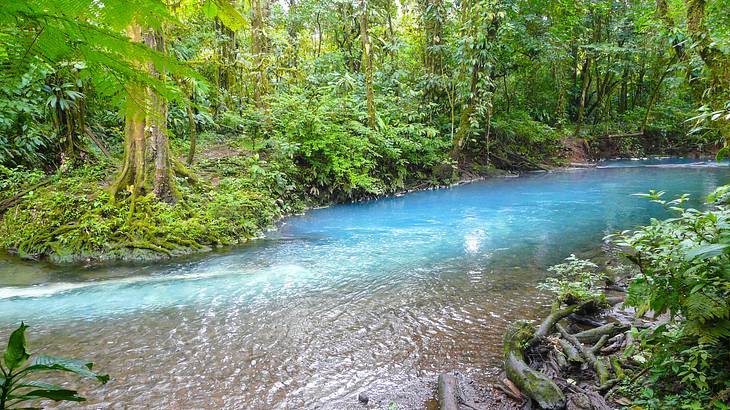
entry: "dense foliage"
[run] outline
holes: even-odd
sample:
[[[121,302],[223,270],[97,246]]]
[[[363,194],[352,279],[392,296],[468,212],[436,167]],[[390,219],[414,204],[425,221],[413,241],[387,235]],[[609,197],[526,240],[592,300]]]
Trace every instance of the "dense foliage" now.
[[[640,403],[652,408],[726,409],[730,399],[730,234],[730,210],[727,205],[729,186],[724,186],[708,198],[711,209],[704,211],[683,207],[686,196],[671,200],[663,200],[663,192],[652,192],[643,195],[677,213],[675,217],[663,221],[655,220],[649,225],[633,232],[625,232],[614,237],[618,244],[626,248],[630,259],[638,268],[638,274],[631,280],[626,303],[635,307],[639,316],[649,313],[660,318],[658,325],[634,334],[641,342],[640,350],[626,352],[630,357],[633,353],[648,370],[653,383],[645,386],[637,395],[642,397]]]
[[[682,153],[712,149],[728,135],[728,47],[726,1],[598,1],[486,0],[451,1],[331,0],[186,0],[170,3],[154,0],[9,0],[0,4],[0,183],[1,245],[28,257],[53,255],[58,260],[123,256],[133,253],[175,254],[233,242],[255,235],[279,216],[306,205],[358,199],[487,173],[494,169],[535,169],[561,163],[566,146],[578,151],[570,155],[582,161],[586,154]]]

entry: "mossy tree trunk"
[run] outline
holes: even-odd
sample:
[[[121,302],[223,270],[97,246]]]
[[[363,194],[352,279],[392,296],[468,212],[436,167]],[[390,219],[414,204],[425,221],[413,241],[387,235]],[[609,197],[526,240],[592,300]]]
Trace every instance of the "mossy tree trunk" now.
[[[251,0],[251,18],[252,52],[254,59],[255,69],[257,73],[257,80],[254,86],[254,99],[257,106],[261,108],[265,107],[264,97],[268,92],[269,85],[268,72],[268,64],[267,55],[269,47],[269,41],[266,32],[266,27],[268,23],[269,9],[270,8],[268,0]]]
[[[360,34],[362,46],[362,68],[365,78],[366,95],[367,103],[368,125],[373,130],[376,126],[376,114],[374,98],[373,79],[373,69],[371,51],[371,43],[369,38],[368,25],[368,13],[366,0],[360,0]]]
[[[139,84],[131,84],[127,87],[129,95],[125,115],[125,150],[122,168],[110,189],[114,198],[120,191],[127,190],[133,197],[153,193],[161,200],[172,203],[179,199],[179,193],[176,187],[174,176],[175,163],[170,154],[167,125],[167,101],[152,89]],[[126,31],[131,41],[139,42],[143,41],[151,48],[164,53],[165,47],[161,33],[151,30],[143,31],[139,24],[131,24]],[[151,64],[147,64],[151,74],[164,81],[164,70],[159,70]]]
[[[709,74],[707,89],[704,96],[709,99],[708,104],[713,110],[720,110],[724,108],[724,104],[730,99],[730,55],[717,46],[705,24],[705,16],[706,0],[686,0],[687,14],[687,26],[688,32]],[[730,122],[720,117],[718,121],[718,129],[725,140],[725,145],[730,146]]]

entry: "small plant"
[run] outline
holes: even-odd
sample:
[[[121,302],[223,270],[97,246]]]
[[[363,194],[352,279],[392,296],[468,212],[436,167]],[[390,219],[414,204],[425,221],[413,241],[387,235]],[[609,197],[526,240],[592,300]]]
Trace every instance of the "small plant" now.
[[[92,370],[93,364],[89,361],[68,359],[46,356],[35,356],[30,361],[30,355],[27,351],[25,333],[28,326],[21,322],[20,327],[11,334],[0,368],[0,410],[19,408],[30,401],[48,399],[55,401],[72,401],[77,402],[86,401],[76,391],[45,382],[27,379],[35,373],[50,371],[69,372],[85,377],[93,378],[104,384],[109,380],[109,376],[97,374]]]
[[[569,305],[592,300],[598,300],[603,294],[602,290],[599,286],[599,282],[605,279],[604,275],[598,271],[598,266],[588,260],[578,259],[573,253],[571,256],[565,259],[566,262],[552,266],[547,269],[556,276],[547,278],[542,284],[538,285],[539,288],[556,293],[561,302]]]

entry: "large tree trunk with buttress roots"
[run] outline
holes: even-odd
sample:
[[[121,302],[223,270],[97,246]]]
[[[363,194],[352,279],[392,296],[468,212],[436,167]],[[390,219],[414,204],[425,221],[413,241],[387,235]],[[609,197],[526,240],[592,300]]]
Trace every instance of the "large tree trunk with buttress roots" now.
[[[125,151],[122,169],[111,188],[112,196],[123,190],[128,190],[134,196],[153,193],[161,200],[172,203],[179,199],[174,177],[174,160],[170,155],[167,125],[167,101],[152,89],[138,84],[131,84],[128,88],[129,98],[127,104],[125,120]],[[165,50],[164,42],[161,33],[151,30],[143,31],[139,25],[133,24],[126,30],[130,40],[137,42],[143,41],[151,48],[161,52]],[[164,81],[164,70],[159,69],[150,63],[147,67],[152,75]]]

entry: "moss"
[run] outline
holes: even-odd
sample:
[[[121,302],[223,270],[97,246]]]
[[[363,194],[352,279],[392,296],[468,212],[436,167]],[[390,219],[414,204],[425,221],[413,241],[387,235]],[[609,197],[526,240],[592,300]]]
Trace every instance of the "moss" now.
[[[524,360],[524,350],[535,333],[535,327],[527,321],[517,321],[509,326],[504,336],[504,352],[505,368],[508,378],[513,382],[526,394],[538,403],[544,409],[559,409],[565,406],[565,396],[557,385],[545,375],[529,367]]]
[[[153,196],[129,197],[115,201],[110,201],[110,194],[103,188],[112,177],[103,165],[75,169],[59,175],[55,183],[32,193],[23,201],[0,216],[0,245],[26,258],[47,258],[54,263],[70,263],[88,260],[150,260],[208,250],[215,246],[240,243],[258,235],[283,215],[304,206],[292,190],[278,190],[269,169],[261,161],[237,163],[224,177],[220,172],[209,173],[208,177],[215,177],[216,184],[187,180],[179,181],[185,198],[173,205],[156,200]],[[252,169],[252,163],[258,166],[255,174]]]

